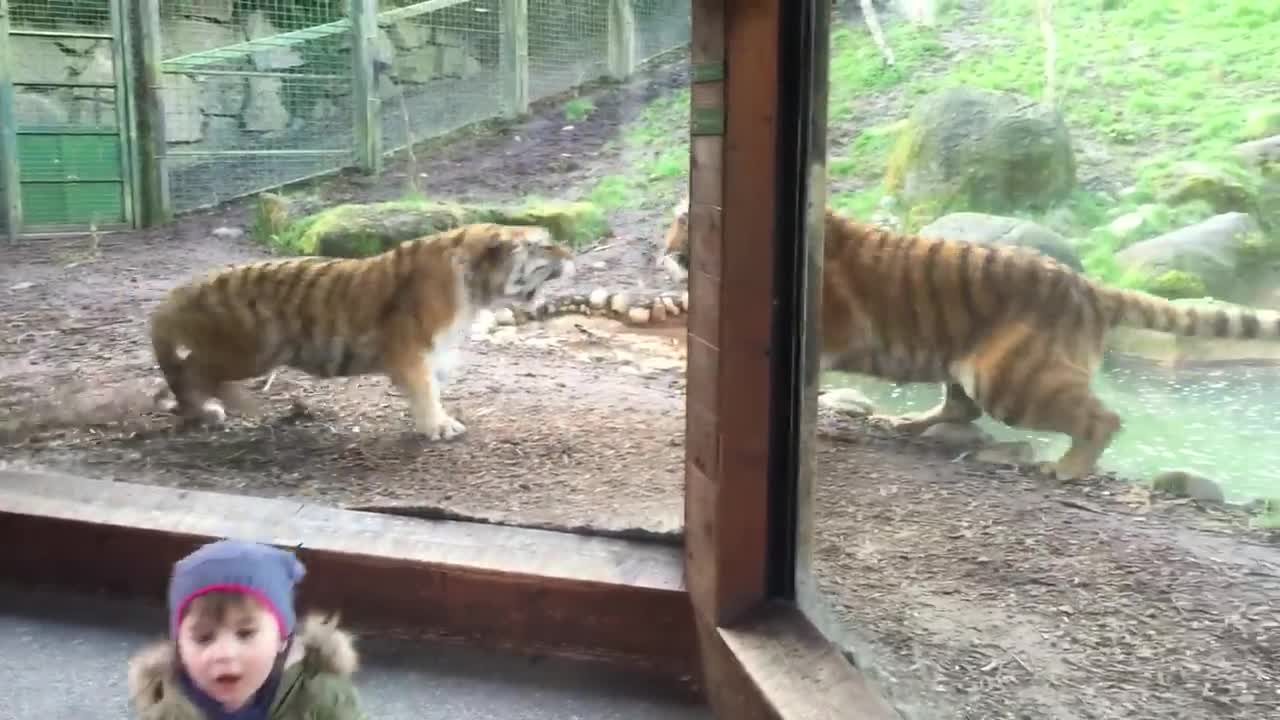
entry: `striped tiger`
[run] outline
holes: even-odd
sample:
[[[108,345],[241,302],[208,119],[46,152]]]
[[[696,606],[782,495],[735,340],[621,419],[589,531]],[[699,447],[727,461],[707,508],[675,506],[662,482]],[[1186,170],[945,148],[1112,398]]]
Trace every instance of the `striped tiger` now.
[[[570,250],[554,242],[546,228],[477,223],[404,242],[374,257],[345,259],[310,257],[265,260],[218,270],[172,289],[151,315],[150,330],[154,354],[173,398],[160,404],[187,420],[220,423],[226,418],[225,405],[239,398],[236,383],[286,365],[323,379],[381,373],[406,395],[415,429],[431,440],[451,439],[467,429],[443,408],[439,389],[456,363],[455,350],[466,336],[476,310],[502,302],[529,302],[546,281],[574,274]]]
[[[895,233],[846,218],[829,209],[825,213],[820,323],[821,369],[865,374],[896,382],[937,382],[945,386],[942,402],[926,412],[875,419],[903,432],[919,433],[938,423],[970,423],[986,413],[1012,427],[1063,433],[1072,438],[1069,448],[1055,461],[1040,465],[1040,470],[1064,481],[1090,474],[1123,423],[1092,391],[1089,383],[1100,364],[1107,330],[1121,326],[1199,337],[1280,340],[1280,312],[1245,308],[1177,305],[1152,294],[1104,286],[1036,250]],[[678,207],[663,239],[664,256],[688,269],[687,199]]]

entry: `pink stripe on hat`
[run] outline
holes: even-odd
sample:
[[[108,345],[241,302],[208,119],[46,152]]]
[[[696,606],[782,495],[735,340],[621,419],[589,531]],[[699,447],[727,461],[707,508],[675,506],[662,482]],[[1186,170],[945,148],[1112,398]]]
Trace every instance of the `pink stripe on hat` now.
[[[276,621],[279,634],[282,640],[287,638],[286,623],[280,611],[266,594],[255,588],[239,584],[227,583],[218,583],[201,587],[183,597],[177,607],[173,617],[173,624],[172,633],[176,638],[178,626],[183,618],[189,604],[198,597],[210,592],[223,591],[241,593],[251,596],[265,607],[272,615]]]

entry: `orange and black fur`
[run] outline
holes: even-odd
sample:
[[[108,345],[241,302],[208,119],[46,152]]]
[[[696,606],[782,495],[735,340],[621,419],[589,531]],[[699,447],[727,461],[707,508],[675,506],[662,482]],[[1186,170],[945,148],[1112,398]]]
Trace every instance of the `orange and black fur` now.
[[[1179,306],[1147,293],[1107,287],[1034,250],[893,233],[827,211],[825,218],[820,340],[822,369],[860,373],[898,382],[943,382],[946,394],[941,404],[923,413],[880,419],[905,432],[920,432],[937,423],[975,421],[985,412],[1010,426],[1065,433],[1073,440],[1064,456],[1042,468],[1062,480],[1089,475],[1121,426],[1120,417],[1100,402],[1089,384],[1101,361],[1107,329],[1122,326],[1203,337],[1280,340],[1280,313],[1254,309]],[[687,204],[685,200],[665,233],[664,255],[688,265]]]
[[[407,396],[415,428],[431,439],[448,439],[465,432],[465,426],[447,413],[440,402],[440,385],[455,362],[454,349],[466,336],[476,310],[502,301],[529,302],[547,280],[573,275],[571,251],[553,242],[545,227],[470,224],[405,243],[373,257],[354,259],[307,257],[269,260],[223,269],[173,289],[151,315],[151,336],[155,356],[173,397],[170,407],[188,419],[225,420],[224,402],[231,402],[238,392],[235,383],[285,365],[324,378],[383,373]],[[180,357],[179,346],[190,351]]]

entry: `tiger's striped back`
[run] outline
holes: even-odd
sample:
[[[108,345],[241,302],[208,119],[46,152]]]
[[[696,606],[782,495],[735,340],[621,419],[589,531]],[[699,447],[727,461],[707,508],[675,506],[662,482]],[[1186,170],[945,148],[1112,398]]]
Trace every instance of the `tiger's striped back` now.
[[[503,300],[526,302],[547,281],[572,273],[571,251],[553,242],[546,228],[477,223],[405,242],[374,257],[342,259],[309,257],[268,260],[221,269],[173,289],[151,315],[151,338],[157,361],[183,415],[197,415],[210,397],[221,397],[227,384],[259,375],[284,364],[321,378],[385,372],[397,383],[409,388],[417,424],[432,434],[447,420],[430,379],[423,380],[424,359],[438,364],[466,332],[475,310]],[[191,351],[184,359],[177,353],[181,346]]]
[[[860,373],[898,382],[940,382],[946,387],[943,402],[926,412],[881,420],[907,432],[919,432],[937,423],[974,421],[985,412],[1012,426],[1065,433],[1073,439],[1070,449],[1047,469],[1063,479],[1090,472],[1122,424],[1118,416],[1103,405],[1090,388],[1091,378],[1101,362],[1107,330],[1124,326],[1202,337],[1280,340],[1280,312],[1213,305],[1178,305],[1146,293],[1108,287],[1033,249],[896,233],[849,219],[829,209],[825,214],[819,337],[823,369]],[[676,209],[663,240],[665,258],[687,265],[690,252],[686,200]]]

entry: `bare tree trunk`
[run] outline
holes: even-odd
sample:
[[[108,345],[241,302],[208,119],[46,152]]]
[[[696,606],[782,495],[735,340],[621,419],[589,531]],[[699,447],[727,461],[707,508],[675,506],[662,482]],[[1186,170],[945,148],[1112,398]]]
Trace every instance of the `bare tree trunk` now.
[[[1056,79],[1056,38],[1052,20],[1053,6],[1053,0],[1038,0],[1038,8],[1039,22],[1045,45],[1045,84],[1043,100],[1045,104],[1052,106],[1056,105],[1055,83]]]
[[[878,19],[878,15],[872,0],[860,0],[860,5],[864,21],[889,67],[895,65],[894,55],[885,38]]]

